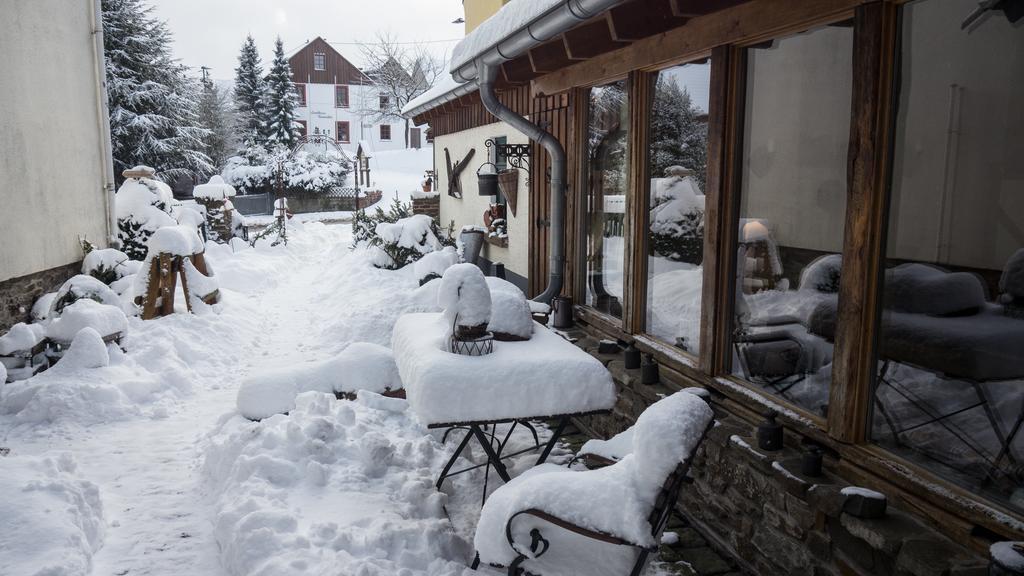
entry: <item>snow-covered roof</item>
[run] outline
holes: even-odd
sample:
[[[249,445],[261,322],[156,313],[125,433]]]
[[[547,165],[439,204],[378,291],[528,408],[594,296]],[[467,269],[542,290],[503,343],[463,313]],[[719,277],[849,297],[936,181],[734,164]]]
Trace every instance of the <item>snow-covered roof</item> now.
[[[460,96],[474,92],[478,89],[474,83],[460,83],[451,76],[443,73],[435,86],[407,103],[401,110],[402,115],[410,118]]]
[[[453,50],[450,69],[453,72],[500,43],[522,28],[530,24],[562,4],[567,0],[512,0],[506,4],[496,13],[482,23],[455,46]]]

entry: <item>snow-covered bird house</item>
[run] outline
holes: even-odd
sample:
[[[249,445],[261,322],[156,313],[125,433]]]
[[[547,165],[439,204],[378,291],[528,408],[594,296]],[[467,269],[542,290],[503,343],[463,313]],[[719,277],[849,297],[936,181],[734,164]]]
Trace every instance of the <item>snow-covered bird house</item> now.
[[[208,183],[197,185],[193,191],[193,196],[198,203],[206,208],[208,233],[208,239],[215,241],[228,242],[232,236],[233,208],[230,199],[236,195],[235,188],[226,183],[220,175],[213,175]]]

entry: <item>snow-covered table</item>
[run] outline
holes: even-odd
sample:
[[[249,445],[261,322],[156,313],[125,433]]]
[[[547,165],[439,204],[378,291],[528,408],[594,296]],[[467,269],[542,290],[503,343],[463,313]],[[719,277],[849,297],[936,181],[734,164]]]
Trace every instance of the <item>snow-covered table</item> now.
[[[481,426],[504,422],[523,423],[531,419],[558,418],[559,422],[538,460],[538,464],[544,461],[558,440],[570,417],[610,410],[616,401],[615,387],[610,374],[598,360],[539,324],[535,323],[532,339],[520,342],[494,342],[494,353],[484,356],[462,356],[445,351],[449,328],[441,313],[404,314],[396,323],[392,338],[392,348],[409,403],[419,419],[430,428],[461,427],[470,430],[436,482],[439,486],[446,477],[463,471],[450,473],[451,468],[472,438],[476,438],[498,475],[507,482],[510,478],[502,462],[501,447],[496,452]]]

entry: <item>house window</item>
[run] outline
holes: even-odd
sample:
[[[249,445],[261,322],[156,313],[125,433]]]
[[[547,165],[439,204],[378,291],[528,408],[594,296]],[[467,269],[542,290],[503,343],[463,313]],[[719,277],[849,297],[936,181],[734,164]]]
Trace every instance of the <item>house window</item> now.
[[[706,61],[669,68],[658,72],[654,90],[648,134],[649,195],[647,226],[647,269],[646,332],[686,352],[696,354],[699,348],[704,244],[704,227],[710,71],[710,63]]]
[[[628,144],[628,99],[625,80],[590,89],[588,113],[587,168],[586,251],[586,304],[617,318],[622,318],[624,246],[624,223],[626,211],[629,163]]]
[[[306,84],[299,83],[295,83],[294,86],[298,104],[301,108],[307,106]]]
[[[383,94],[379,96],[379,107],[382,111],[388,109],[389,105],[389,99],[388,95]]]
[[[339,142],[348,143],[350,142],[350,137],[349,122],[345,121],[338,121],[336,124],[336,129],[337,139]]]
[[[340,85],[335,85],[335,106],[339,108],[349,108],[349,91],[348,86]]]
[[[387,141],[391,140],[391,126],[385,124],[380,126],[380,140]]]
[[[853,33],[851,26],[828,26],[747,49],[746,90],[740,173],[740,197],[732,337],[732,374],[819,415],[824,416],[828,406],[843,237],[847,186],[847,159],[851,112]]]
[[[318,71],[322,71],[326,70],[326,57],[325,53],[314,53],[313,60],[314,66],[314,70]]]
[[[304,137],[308,134],[307,123],[308,122],[301,120],[296,121],[300,125],[299,129],[299,133],[300,137]]]
[[[885,267],[883,275],[871,437],[880,445],[967,488],[1024,514],[1024,341],[1024,168],[1024,117],[1021,113],[1024,87],[1015,71],[1024,59],[1024,29],[1010,24],[1001,12],[992,12],[965,31],[960,22],[977,5],[971,0],[913,2],[902,7],[900,62]]]

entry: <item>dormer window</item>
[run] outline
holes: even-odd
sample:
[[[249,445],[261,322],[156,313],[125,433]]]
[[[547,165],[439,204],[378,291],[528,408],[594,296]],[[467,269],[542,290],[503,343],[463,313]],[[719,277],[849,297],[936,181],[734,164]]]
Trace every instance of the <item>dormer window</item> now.
[[[314,70],[321,71],[326,70],[326,57],[325,53],[314,53],[313,58],[314,66]]]

